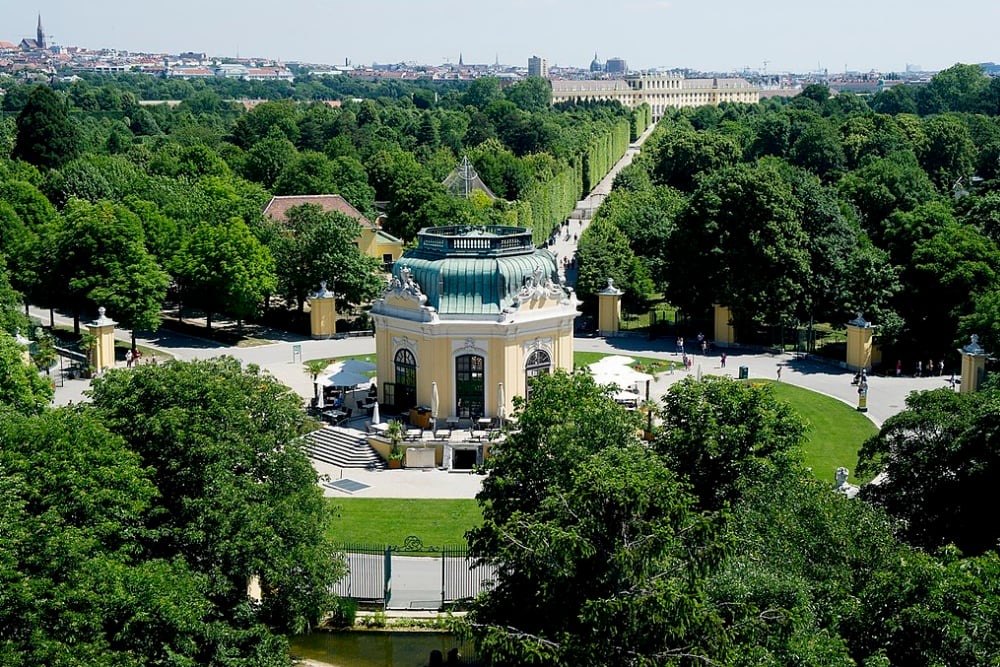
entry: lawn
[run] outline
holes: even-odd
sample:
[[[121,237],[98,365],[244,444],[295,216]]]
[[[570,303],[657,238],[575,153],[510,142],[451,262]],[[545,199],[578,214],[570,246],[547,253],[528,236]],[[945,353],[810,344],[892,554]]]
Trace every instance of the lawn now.
[[[350,355],[334,357],[325,357],[310,359],[303,361],[303,364],[307,364],[313,361],[325,361],[328,365],[340,361],[345,361],[351,359],[355,359],[374,364],[376,363],[376,354],[360,354],[358,355]],[[361,373],[370,378],[375,377],[377,370],[372,370]]]
[[[419,538],[425,546],[465,545],[464,531],[482,524],[482,514],[475,499],[408,499],[386,498],[337,498],[328,500],[337,507],[338,518],[333,525],[332,536],[337,542],[402,545],[406,537],[413,535]]]
[[[478,505],[474,499],[418,499],[338,498],[328,500],[337,507],[338,519],[333,526],[332,537],[339,542],[401,545],[410,534],[419,537],[425,546],[464,545],[464,531],[481,524],[482,518]],[[858,482],[853,473],[857,462],[857,452],[864,440],[877,433],[877,428],[866,418],[851,407],[837,400],[812,391],[784,383],[777,383],[766,380],[753,380],[770,386],[776,397],[789,403],[809,423],[804,448],[804,460],[820,480],[832,483],[836,467],[845,466],[851,470],[851,482]],[[576,352],[576,364],[589,364],[606,355]]]
[[[777,398],[787,402],[809,423],[804,450],[804,463],[811,468],[818,479],[833,483],[835,471],[839,466],[846,466],[851,472],[850,481],[857,483],[854,473],[858,457],[858,451],[865,440],[879,431],[875,425],[852,407],[840,401],[809,390],[784,383],[771,382],[766,380],[755,380],[769,385]]]
[[[630,367],[640,372],[648,373],[653,375],[670,370],[675,365],[677,369],[680,369],[680,360],[675,361],[636,356],[624,354],[622,356],[627,356],[634,360]],[[595,352],[588,352],[574,351],[574,368],[580,368],[585,367],[598,361],[603,358],[611,355],[605,353]]]

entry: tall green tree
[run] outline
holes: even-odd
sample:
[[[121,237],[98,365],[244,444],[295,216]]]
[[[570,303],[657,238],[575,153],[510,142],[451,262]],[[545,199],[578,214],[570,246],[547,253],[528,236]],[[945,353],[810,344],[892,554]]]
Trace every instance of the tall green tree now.
[[[156,534],[149,521],[159,493],[153,483],[151,472],[117,435],[110,432],[90,407],[52,410],[31,418],[0,414],[0,490],[0,579],[4,592],[0,604],[0,664],[92,665],[99,667],[160,664],[183,665],[286,667],[290,664],[286,640],[272,632],[245,601],[239,610],[217,607],[211,598],[212,580],[181,558],[151,558],[144,544]]]
[[[80,200],[71,200],[52,238],[53,258],[52,269],[47,282],[57,294],[62,294],[60,305],[71,310],[77,323],[81,315],[94,312],[102,306],[108,309],[108,314],[133,331],[133,344],[136,330],[156,330],[161,320],[161,312],[170,278],[145,248],[143,227],[139,218],[125,207],[106,202],[94,204]]]
[[[972,176],[976,158],[976,151],[967,126],[959,117],[952,115],[939,115],[926,120],[923,127],[928,140],[919,154],[923,168],[941,191],[950,194],[959,189],[968,178]]]
[[[608,286],[608,279],[612,280],[615,287],[624,291],[623,302],[628,309],[634,312],[640,312],[655,288],[648,267],[631,249],[628,238],[614,223],[604,219],[595,219],[583,234],[578,247],[577,258],[579,263],[577,287],[581,295],[596,303],[596,295]]]
[[[297,440],[306,430],[300,397],[254,366],[243,369],[237,359],[221,358],[206,361],[142,366],[131,373],[111,373],[94,383],[92,401],[108,428],[122,438],[152,472],[152,479],[159,492],[150,511],[148,550],[150,557],[182,560],[209,579],[205,592],[224,616],[248,613],[269,625],[300,633],[318,622],[331,603],[329,588],[344,572],[326,535],[334,517],[317,484],[316,474]],[[264,597],[257,611],[246,609],[247,583],[252,576],[259,576]]]
[[[666,266],[671,300],[689,313],[707,312],[717,302],[731,307],[735,325],[746,330],[764,324],[776,324],[794,321],[801,307],[812,272],[808,250],[809,242],[801,222],[801,205],[779,167],[771,162],[760,162],[754,165],[740,165],[714,171],[701,180],[685,211],[678,219],[676,232],[672,237]]]
[[[293,161],[297,153],[294,144],[290,141],[279,131],[275,132],[252,146],[247,152],[243,167],[243,174],[247,179],[260,183],[268,188],[272,188],[284,169]]]
[[[23,414],[39,414],[50,402],[54,393],[54,388],[50,379],[40,375],[34,364],[25,363],[26,348],[15,340],[14,335],[0,329],[0,405],[9,410]]]
[[[757,387],[727,378],[708,377],[699,382],[688,379],[672,385],[664,397],[660,416],[662,423],[653,447],[669,466],[689,482],[704,509],[718,510],[726,504],[738,501],[747,487],[777,478],[784,478],[797,462],[805,428],[803,421],[787,404],[776,399],[767,387]]]
[[[608,390],[598,389],[589,376],[557,374],[536,379],[529,402],[518,402],[519,429],[493,458],[479,499],[484,511],[484,525],[470,534],[473,553],[497,566],[496,586],[477,602],[467,622],[481,655],[504,664],[573,665],[624,665],[721,660],[728,658],[728,635],[714,609],[706,604],[704,576],[715,568],[725,548],[715,541],[717,526],[696,511],[676,476],[637,441],[635,413],[626,413],[611,400]]]
[[[298,140],[299,130],[296,120],[296,109],[294,103],[290,100],[264,102],[238,118],[233,126],[232,133],[232,142],[248,151],[253,145],[269,136],[273,136],[274,131],[279,132],[294,144]]]
[[[895,210],[908,211],[937,197],[933,184],[920,166],[912,151],[894,153],[885,158],[878,159],[844,176],[839,184],[839,188],[848,201],[857,209],[862,225],[876,243],[882,245],[885,221]]]
[[[321,281],[325,281],[329,290],[341,296],[351,303],[364,303],[376,297],[384,284],[380,276],[381,265],[378,259],[362,254],[356,243],[361,227],[356,221],[338,212],[324,212],[320,207],[308,204],[288,210],[287,221],[278,226],[274,248],[279,288],[289,301],[296,302],[301,312],[307,296],[318,289]]]
[[[240,322],[255,315],[261,310],[265,297],[273,293],[277,285],[276,271],[272,254],[250,231],[246,224],[237,217],[217,225],[205,223],[196,228],[186,239],[183,246],[174,258],[172,272],[179,285],[184,305],[205,311],[207,328],[211,328],[213,315],[219,313],[229,314]]]
[[[982,514],[982,508],[988,505],[998,483],[1000,472],[1000,451],[997,447],[998,419],[1000,412],[1000,393],[994,385],[975,393],[957,393],[947,389],[913,393],[906,399],[906,410],[886,420],[878,435],[865,442],[860,453],[859,466],[870,473],[885,472],[880,484],[863,487],[862,496],[902,520],[901,533],[912,544],[931,549],[952,543],[969,556],[996,549],[1000,533],[1000,523]]]
[[[37,85],[32,90],[25,105],[17,115],[17,138],[13,149],[12,156],[43,168],[51,168],[58,167],[78,156],[82,148],[81,137],[78,127],[68,114],[65,103],[52,89],[44,85]]]

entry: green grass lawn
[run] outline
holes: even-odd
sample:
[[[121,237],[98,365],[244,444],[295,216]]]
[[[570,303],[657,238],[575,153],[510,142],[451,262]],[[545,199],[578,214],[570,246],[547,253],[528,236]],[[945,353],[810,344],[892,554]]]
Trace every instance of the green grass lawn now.
[[[337,508],[338,518],[330,534],[338,542],[346,542],[400,545],[410,535],[418,536],[425,545],[440,546],[465,544],[465,531],[481,524],[482,516],[476,500],[352,498],[329,499]],[[859,481],[854,476],[858,449],[867,438],[877,433],[877,428],[866,418],[850,406],[837,400],[809,390],[783,383],[756,379],[752,381],[769,385],[777,398],[789,403],[809,423],[804,448],[804,461],[814,472],[818,479],[832,483],[837,466],[847,466],[851,471],[851,482]],[[577,364],[588,364],[605,355],[577,352],[574,359]]]
[[[680,361],[675,361],[636,356],[624,354],[619,356],[628,356],[634,360],[630,367],[640,372],[648,373],[653,375],[670,370],[672,364],[676,369],[680,369]],[[604,353],[574,351],[574,367],[579,368],[585,367],[598,361],[603,358],[611,355]]]
[[[336,498],[328,500],[337,507],[338,518],[330,534],[338,542],[402,545],[405,538],[411,535],[419,537],[425,546],[465,545],[464,531],[482,524],[482,515],[475,499],[408,499],[386,498]]]
[[[769,385],[776,397],[788,403],[809,423],[804,448],[804,463],[811,468],[818,479],[833,483],[836,467],[845,466],[851,471],[850,481],[857,482],[854,473],[858,457],[858,451],[865,440],[879,431],[875,425],[852,407],[840,401],[800,387],[764,380],[752,380]]]
[[[334,357],[325,357],[310,359],[303,361],[303,365],[315,361],[325,361],[328,365],[340,361],[345,361],[351,359],[355,359],[374,364],[376,363],[376,354],[360,354],[358,355],[350,355]],[[370,371],[366,371],[362,374],[370,378],[375,377],[377,370],[372,370]]]

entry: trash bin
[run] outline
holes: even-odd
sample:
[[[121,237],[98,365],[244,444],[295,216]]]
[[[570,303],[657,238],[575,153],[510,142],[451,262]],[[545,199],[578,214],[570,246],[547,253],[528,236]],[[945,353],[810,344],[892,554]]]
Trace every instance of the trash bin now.
[[[749,370],[747,366],[739,366],[739,379],[743,380],[748,379],[749,374]]]

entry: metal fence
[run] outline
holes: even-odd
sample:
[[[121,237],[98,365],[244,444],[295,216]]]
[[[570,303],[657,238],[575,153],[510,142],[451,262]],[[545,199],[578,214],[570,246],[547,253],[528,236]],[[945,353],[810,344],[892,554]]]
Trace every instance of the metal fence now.
[[[425,609],[443,609],[474,598],[487,587],[494,577],[494,570],[491,566],[479,564],[469,557],[467,546],[450,546],[440,547],[425,545],[415,536],[410,536],[400,545],[344,543],[338,547],[343,552],[349,573],[333,587],[334,594],[363,602],[382,605],[386,608]]]

